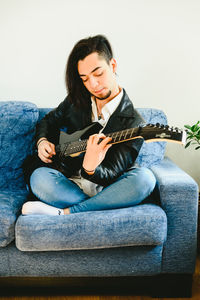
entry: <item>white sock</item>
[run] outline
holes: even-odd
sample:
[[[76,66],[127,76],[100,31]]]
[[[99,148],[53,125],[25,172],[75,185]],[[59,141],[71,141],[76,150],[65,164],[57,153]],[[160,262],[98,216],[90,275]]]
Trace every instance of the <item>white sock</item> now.
[[[34,214],[51,215],[64,215],[64,210],[59,208],[57,208],[40,201],[29,201],[25,203],[22,208],[22,214],[25,215]]]

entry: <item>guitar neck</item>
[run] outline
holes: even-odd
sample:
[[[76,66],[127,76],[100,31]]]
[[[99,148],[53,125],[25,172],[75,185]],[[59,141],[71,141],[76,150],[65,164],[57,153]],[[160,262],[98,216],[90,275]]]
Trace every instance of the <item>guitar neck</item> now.
[[[185,132],[175,128],[158,124],[154,125],[155,124],[149,124],[143,127],[131,128],[111,133],[104,135],[112,138],[110,144],[115,144],[128,141],[134,139],[138,138],[142,138],[148,142],[163,141],[167,141],[185,144],[186,136]],[[65,143],[63,148],[62,144],[62,150],[60,149],[61,156],[74,156],[86,151],[87,145],[87,139],[83,140],[79,140]]]

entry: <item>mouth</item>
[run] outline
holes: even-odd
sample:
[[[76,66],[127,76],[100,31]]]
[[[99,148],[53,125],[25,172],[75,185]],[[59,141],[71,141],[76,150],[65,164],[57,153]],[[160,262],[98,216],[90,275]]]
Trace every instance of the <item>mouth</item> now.
[[[103,92],[104,88],[97,90],[93,93],[97,94],[101,94]]]

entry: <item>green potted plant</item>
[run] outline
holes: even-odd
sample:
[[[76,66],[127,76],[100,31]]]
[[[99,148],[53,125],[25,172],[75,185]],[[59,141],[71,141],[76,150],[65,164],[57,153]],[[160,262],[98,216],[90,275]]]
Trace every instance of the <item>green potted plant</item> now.
[[[191,126],[187,125],[183,126],[187,129],[187,142],[185,146],[185,148],[189,147],[191,145],[196,145],[195,150],[200,149],[200,121],[197,121],[197,123]]]

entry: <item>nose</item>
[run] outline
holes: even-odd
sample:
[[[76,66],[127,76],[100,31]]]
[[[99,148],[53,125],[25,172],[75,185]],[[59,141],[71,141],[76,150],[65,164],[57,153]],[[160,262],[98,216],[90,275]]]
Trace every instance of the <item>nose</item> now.
[[[98,81],[97,78],[96,78],[92,76],[91,77],[89,80],[90,88],[93,90],[95,90],[98,85]]]

